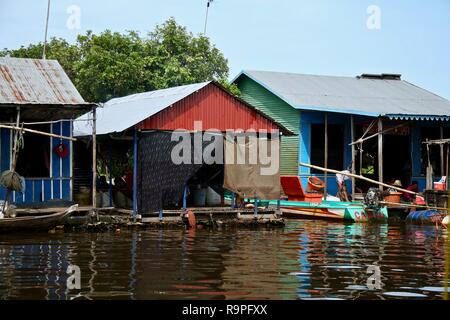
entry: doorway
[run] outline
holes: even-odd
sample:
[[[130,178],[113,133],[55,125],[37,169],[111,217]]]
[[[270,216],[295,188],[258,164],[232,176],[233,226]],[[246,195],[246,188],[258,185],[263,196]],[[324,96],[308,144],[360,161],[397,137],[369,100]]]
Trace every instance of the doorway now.
[[[396,180],[400,180],[402,182],[402,186],[408,186],[410,183],[412,172],[410,149],[410,139],[409,135],[391,135],[388,134],[384,135],[383,154],[383,175],[385,182],[392,183]]]

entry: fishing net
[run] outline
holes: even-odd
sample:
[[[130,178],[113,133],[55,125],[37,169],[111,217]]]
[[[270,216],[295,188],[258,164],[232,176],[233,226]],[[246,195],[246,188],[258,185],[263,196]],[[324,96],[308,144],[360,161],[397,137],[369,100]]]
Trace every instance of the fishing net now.
[[[10,190],[16,191],[19,192],[24,192],[25,190],[25,179],[16,172],[11,170],[5,170],[0,176],[0,185]]]

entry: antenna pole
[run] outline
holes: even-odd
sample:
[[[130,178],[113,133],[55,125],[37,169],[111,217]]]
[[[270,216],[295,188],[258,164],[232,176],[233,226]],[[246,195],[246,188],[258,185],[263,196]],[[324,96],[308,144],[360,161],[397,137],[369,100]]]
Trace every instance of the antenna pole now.
[[[207,0],[206,16],[205,17],[204,33],[204,35],[206,35],[207,23],[208,18],[208,14],[210,3],[214,0]]]
[[[43,49],[43,53],[42,57],[45,61],[46,57],[46,50],[47,40],[48,26],[50,10],[50,4],[51,0],[48,0],[47,13],[46,17],[45,32],[44,42]]]

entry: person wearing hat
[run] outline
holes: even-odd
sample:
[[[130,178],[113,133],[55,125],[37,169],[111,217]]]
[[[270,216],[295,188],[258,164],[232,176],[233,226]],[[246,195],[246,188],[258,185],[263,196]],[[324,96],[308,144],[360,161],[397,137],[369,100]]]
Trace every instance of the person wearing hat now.
[[[395,180],[393,184],[391,185],[401,188],[403,187],[401,181],[399,180]],[[389,188],[388,191],[391,192],[398,192],[398,190],[394,188]]]

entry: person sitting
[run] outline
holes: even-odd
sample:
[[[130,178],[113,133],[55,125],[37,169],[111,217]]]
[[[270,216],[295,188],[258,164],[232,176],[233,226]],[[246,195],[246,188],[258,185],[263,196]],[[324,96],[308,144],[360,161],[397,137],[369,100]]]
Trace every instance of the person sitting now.
[[[399,187],[399,188],[403,188],[402,184],[400,180],[395,180],[393,184],[392,182],[392,186]],[[391,188],[393,187],[387,189],[389,190],[387,191],[392,192],[397,192],[399,191],[395,188]]]
[[[350,179],[349,176],[345,175],[345,173],[350,173],[350,171],[349,170],[345,170],[340,173],[337,173],[336,175],[336,179],[338,186],[338,195],[337,193],[338,198],[342,201],[349,202],[349,197],[347,191],[346,184],[345,180],[346,181]]]

